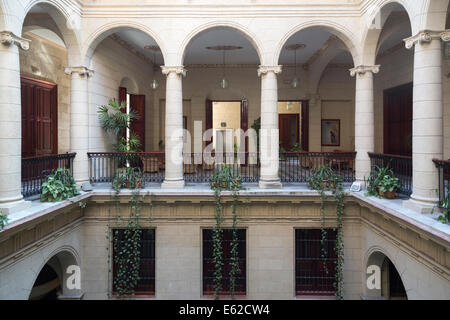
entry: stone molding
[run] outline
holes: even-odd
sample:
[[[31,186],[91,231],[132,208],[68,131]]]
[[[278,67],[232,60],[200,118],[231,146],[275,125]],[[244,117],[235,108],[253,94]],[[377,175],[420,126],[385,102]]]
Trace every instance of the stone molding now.
[[[94,71],[86,67],[82,66],[77,66],[75,67],[66,67],[65,69],[65,73],[68,75],[77,74],[81,76],[84,76],[91,77],[94,75]]]
[[[431,43],[433,39],[434,40],[439,40],[439,39],[445,42],[446,42],[450,41],[450,28],[449,30],[441,31],[435,31],[425,30],[421,31],[417,34],[411,37],[404,39],[405,45],[406,48],[409,49],[413,48],[416,44]]]
[[[259,78],[261,75],[265,75],[269,73],[269,72],[273,72],[274,74],[278,74],[282,72],[282,67],[281,65],[273,66],[266,66],[260,65],[257,71]]]
[[[31,40],[30,40],[17,36],[13,33],[9,31],[1,31],[0,34],[0,43],[4,45],[8,45],[8,46],[13,44],[16,45],[23,50],[28,51]]]
[[[353,78],[356,75],[363,75],[368,72],[373,72],[371,73],[375,74],[379,73],[380,67],[380,65],[366,66],[368,65],[361,65],[354,68],[349,69],[350,73],[350,74]]]
[[[175,73],[176,75],[185,77],[187,72],[187,70],[183,67],[185,66],[161,66],[162,72],[163,74],[167,76],[171,73]]]

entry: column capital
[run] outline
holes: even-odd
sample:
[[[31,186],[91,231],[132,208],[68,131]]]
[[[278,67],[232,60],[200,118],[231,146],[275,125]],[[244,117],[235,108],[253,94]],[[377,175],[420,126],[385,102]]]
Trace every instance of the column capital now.
[[[260,65],[257,71],[258,72],[258,76],[265,75],[270,72],[273,72],[274,74],[278,74],[282,72],[282,67],[281,65],[273,66],[266,66]]]
[[[365,65],[361,65],[354,68],[349,69],[350,73],[350,74],[353,78],[356,75],[363,75],[368,72],[375,74],[379,73],[380,67],[380,65],[375,65],[369,66]]]
[[[7,31],[0,31],[0,43],[4,45],[8,45],[8,46],[13,44],[16,45],[23,50],[28,50],[31,40],[26,39],[15,35],[13,32]]]
[[[68,75],[77,74],[80,76],[92,77],[94,75],[94,71],[86,67],[82,66],[77,66],[73,67],[66,67],[65,69],[65,73]]]
[[[403,40],[405,42],[405,46],[408,50],[412,48],[417,44],[429,43],[433,40],[441,40],[445,42],[446,42],[450,41],[450,29],[442,31],[438,31],[424,30],[419,32],[415,35],[410,37]]]
[[[185,77],[187,72],[187,70],[183,67],[185,66],[161,66],[162,72],[163,74],[167,76],[168,75],[171,73],[175,73],[175,74],[180,76],[181,75]]]

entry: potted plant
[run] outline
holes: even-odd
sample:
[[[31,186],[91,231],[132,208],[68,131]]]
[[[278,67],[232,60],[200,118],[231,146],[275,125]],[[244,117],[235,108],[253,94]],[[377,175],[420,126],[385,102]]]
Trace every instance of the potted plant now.
[[[143,176],[140,168],[127,167],[129,168],[121,168],[120,173],[115,176],[112,184],[114,189],[117,190],[123,188],[134,189],[138,189],[142,188],[143,182]]]
[[[309,184],[309,188],[317,190],[322,189],[326,190],[335,187],[338,183],[340,178],[334,172],[332,168],[328,166],[323,165],[318,167],[313,170],[311,176],[307,178]]]
[[[378,189],[379,194],[384,197],[388,199],[395,199],[397,190],[401,185],[399,179],[395,177],[392,175],[386,174],[382,179],[379,184]]]

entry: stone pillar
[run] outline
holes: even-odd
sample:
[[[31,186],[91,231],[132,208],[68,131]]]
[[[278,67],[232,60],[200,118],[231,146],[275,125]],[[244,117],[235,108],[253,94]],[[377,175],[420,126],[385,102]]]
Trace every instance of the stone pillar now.
[[[309,97],[309,152],[322,152],[321,143],[321,130],[322,104],[320,95],[314,94]]]
[[[259,184],[260,188],[282,188],[279,176],[279,136],[278,103],[277,74],[281,73],[283,67],[279,66],[260,66],[258,70],[258,74],[261,78],[261,119],[260,142],[260,157],[261,165],[260,180]]]
[[[368,152],[374,152],[375,139],[374,134],[374,102],[373,79],[373,75],[379,72],[380,65],[369,66],[361,65],[349,70],[352,77],[356,76],[355,110],[355,151],[357,152],[356,157],[355,169],[356,175],[356,183],[360,183],[360,185],[364,185],[364,180],[369,178],[371,169],[370,160]]]
[[[19,48],[26,50],[29,48],[29,40],[21,38],[8,31],[1,31],[0,34],[0,139],[0,211],[6,214],[21,210],[31,205],[31,203],[24,201],[21,192],[21,158],[22,138],[21,125],[22,121],[21,106],[20,60],[19,57]]]
[[[443,155],[443,98],[442,75],[442,41],[450,41],[450,30],[442,32],[422,31],[414,36],[404,40],[407,49],[415,48],[414,59],[413,117],[413,193],[410,200],[404,202],[404,206],[419,212],[427,213],[432,211],[438,202],[438,196],[436,191],[438,187],[438,171],[431,159],[442,159]]]
[[[165,139],[165,163],[165,179],[161,187],[165,189],[183,188],[185,183],[183,176],[183,158],[182,154],[183,146],[183,120],[182,77],[186,75],[186,71],[183,66],[162,66],[162,71],[167,77],[166,84]]]
[[[71,152],[76,152],[76,156],[74,160],[73,174],[78,185],[89,182],[89,165],[87,155],[88,150],[89,152],[89,109],[88,86],[88,79],[93,75],[93,71],[83,66],[77,66],[75,67],[69,67],[65,68],[65,73],[71,76],[71,91],[70,120],[70,148]]]

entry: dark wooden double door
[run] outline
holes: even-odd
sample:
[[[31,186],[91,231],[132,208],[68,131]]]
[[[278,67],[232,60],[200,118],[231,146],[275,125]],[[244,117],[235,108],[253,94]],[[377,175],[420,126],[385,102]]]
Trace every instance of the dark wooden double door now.
[[[57,124],[57,84],[33,79],[25,77],[21,77],[21,92],[22,114],[22,157],[30,157],[56,154],[58,145]]]
[[[384,93],[384,153],[389,154],[405,156],[412,156],[412,129],[413,83],[404,85],[383,91]]]
[[[279,136],[280,146],[284,148],[287,151],[291,151],[296,144],[300,145],[302,150],[307,151],[309,150],[309,132],[308,134],[309,128],[308,101],[301,101],[301,122],[300,119],[300,114],[279,114]],[[300,133],[300,127],[301,129],[301,136]]]

